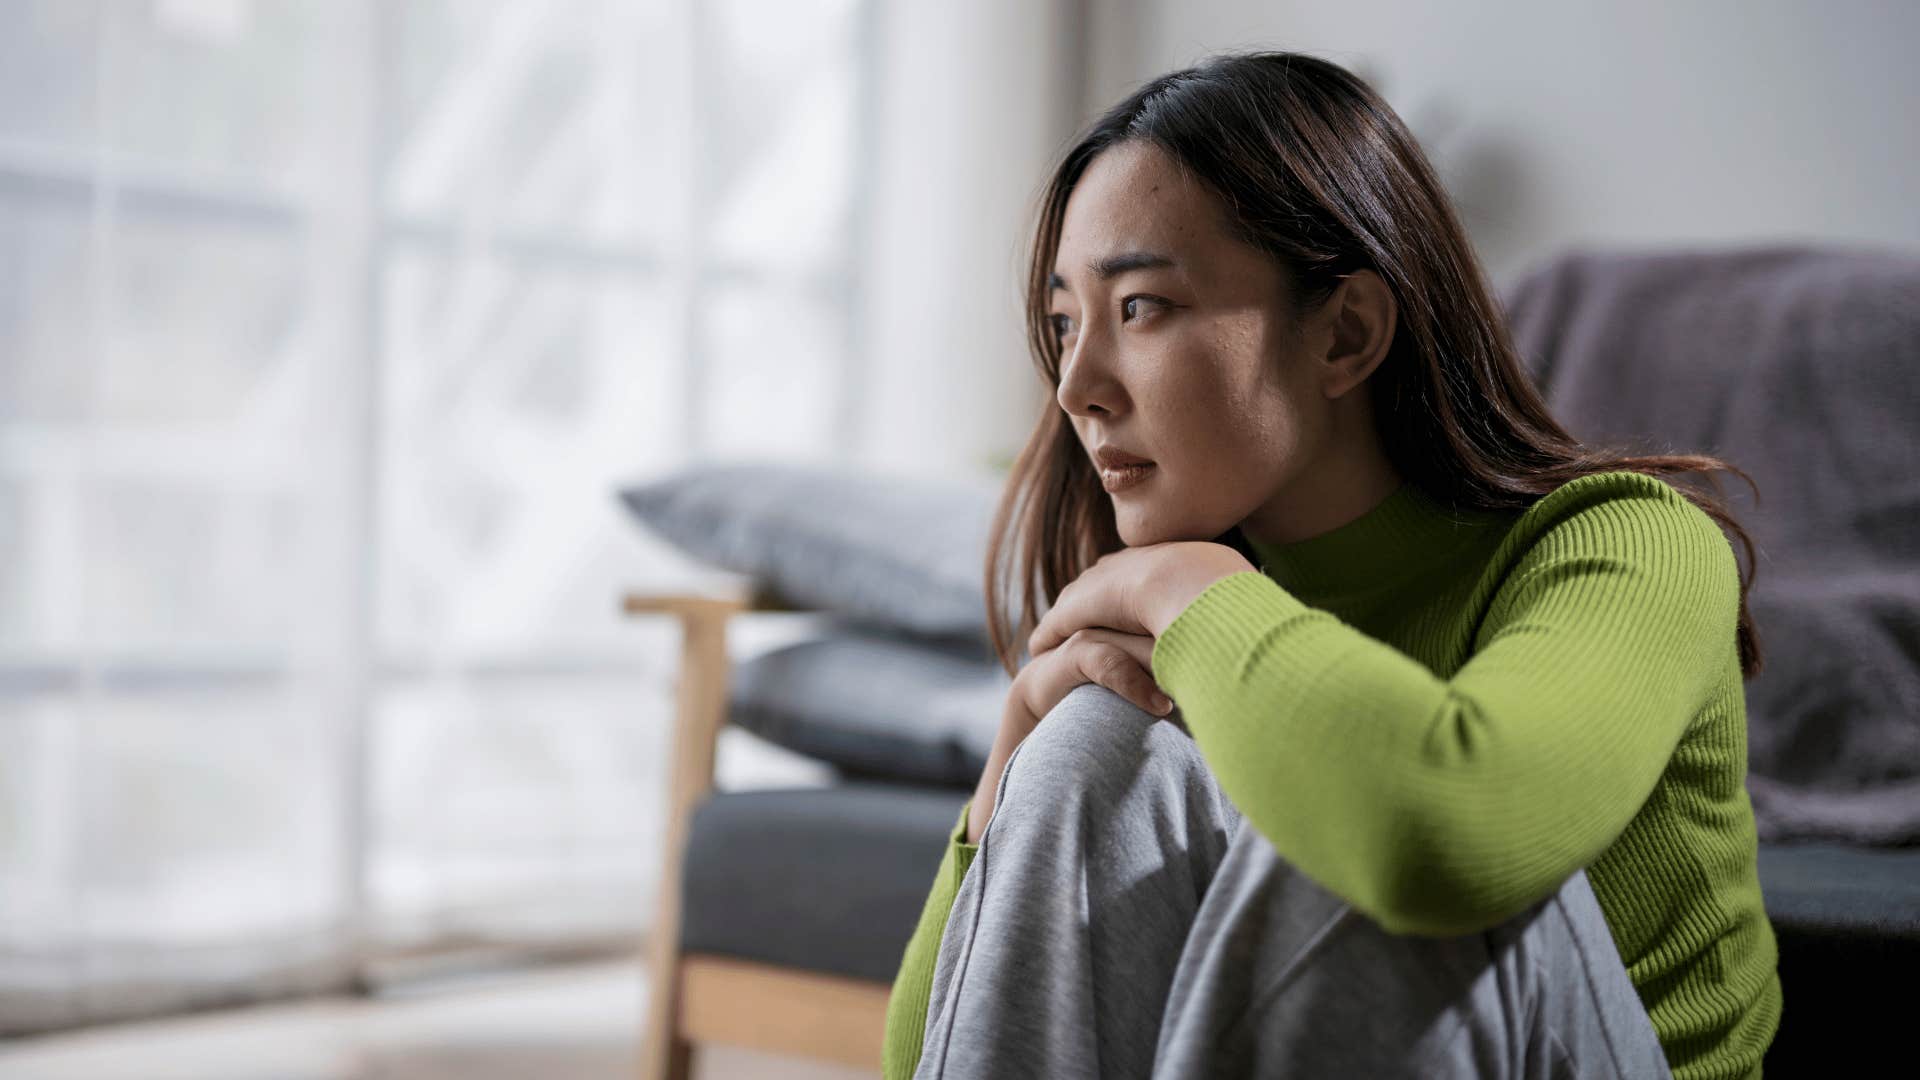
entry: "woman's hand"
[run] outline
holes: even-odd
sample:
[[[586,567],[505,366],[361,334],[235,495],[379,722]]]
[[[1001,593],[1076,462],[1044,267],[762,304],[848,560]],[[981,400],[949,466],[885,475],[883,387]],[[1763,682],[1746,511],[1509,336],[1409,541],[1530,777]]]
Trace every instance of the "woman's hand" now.
[[[1156,716],[1166,716],[1174,704],[1154,681],[1151,671],[1152,637],[1100,627],[1084,627],[1074,632],[1064,643],[1029,662],[1015,679],[1009,696],[1024,703],[1024,715],[1031,717],[1028,731],[1075,687],[1090,682],[1102,685]]]
[[[1155,640],[1186,606],[1215,581],[1238,572],[1257,571],[1237,550],[1223,544],[1195,541],[1176,541],[1119,550],[1103,556],[1064,588],[1029,637],[1028,652],[1036,660],[1083,628],[1102,627]]]
[[[1073,688],[1089,682],[1105,686],[1151,714],[1165,717],[1174,705],[1150,675],[1153,637],[1100,627],[1078,629],[1060,645],[1031,660],[1016,676],[1008,696],[1000,730],[969,809],[968,843],[977,843],[991,816],[1000,776],[1014,749]]]
[[[1209,542],[1177,541],[1120,550],[1103,556],[1064,589],[1028,639],[1031,659],[1015,678],[997,737],[969,808],[968,843],[977,843],[991,816],[1000,776],[1014,749],[1071,689],[1088,681],[1103,685],[1156,716],[1167,716],[1174,706],[1150,674],[1155,640],[1192,599],[1221,577],[1256,569],[1234,548]]]

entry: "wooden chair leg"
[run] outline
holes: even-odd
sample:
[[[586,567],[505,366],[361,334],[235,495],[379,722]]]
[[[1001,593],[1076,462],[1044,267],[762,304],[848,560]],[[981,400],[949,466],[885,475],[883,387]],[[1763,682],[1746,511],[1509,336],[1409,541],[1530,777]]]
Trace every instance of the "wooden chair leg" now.
[[[646,1026],[641,1045],[640,1080],[690,1080],[693,1044],[680,1034],[678,989],[680,981],[677,948],[649,948],[649,997]]]
[[[746,607],[735,598],[655,597],[629,596],[624,606],[629,614],[677,614],[682,628],[682,648],[676,689],[677,713],[673,730],[668,812],[663,840],[657,908],[649,936],[650,996],[639,1064],[641,1080],[688,1080],[694,1048],[684,1035],[681,997],[681,885],[687,835],[693,808],[712,791],[717,737],[726,717],[729,661],[726,643],[727,618]]]

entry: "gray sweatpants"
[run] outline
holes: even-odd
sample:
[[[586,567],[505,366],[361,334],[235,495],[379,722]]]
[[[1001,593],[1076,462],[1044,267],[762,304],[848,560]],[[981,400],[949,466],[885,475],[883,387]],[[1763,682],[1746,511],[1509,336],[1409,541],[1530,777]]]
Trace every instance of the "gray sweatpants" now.
[[[1286,863],[1226,799],[1189,736],[1102,686],[1076,687],[1015,750],[1002,774],[992,818],[961,885],[940,945],[918,1078],[1116,1077],[1670,1077],[1663,1053],[1582,870],[1555,894],[1488,932],[1449,938],[1392,935]]]

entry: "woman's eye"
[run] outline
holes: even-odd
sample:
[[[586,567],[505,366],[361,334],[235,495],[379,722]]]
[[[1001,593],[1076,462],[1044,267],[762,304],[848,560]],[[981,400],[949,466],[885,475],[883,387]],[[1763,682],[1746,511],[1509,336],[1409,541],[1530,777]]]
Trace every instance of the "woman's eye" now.
[[[1135,305],[1145,303],[1149,304],[1153,302],[1151,298],[1140,296],[1130,296],[1123,301],[1122,310],[1124,319],[1131,319],[1137,317],[1141,312],[1135,308]]]
[[[1072,322],[1071,317],[1063,314],[1054,314],[1049,317],[1056,338],[1064,338],[1072,329]]]

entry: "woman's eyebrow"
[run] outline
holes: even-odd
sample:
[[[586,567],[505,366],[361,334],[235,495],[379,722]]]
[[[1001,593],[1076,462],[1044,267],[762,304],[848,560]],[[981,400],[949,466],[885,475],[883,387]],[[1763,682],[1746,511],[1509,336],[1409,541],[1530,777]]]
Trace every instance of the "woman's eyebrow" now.
[[[1129,271],[1144,269],[1170,268],[1176,266],[1175,260],[1169,256],[1156,252],[1134,251],[1099,257],[1089,261],[1088,270],[1101,279],[1107,280]],[[1064,289],[1066,285],[1063,277],[1057,272],[1049,275],[1049,289]]]

